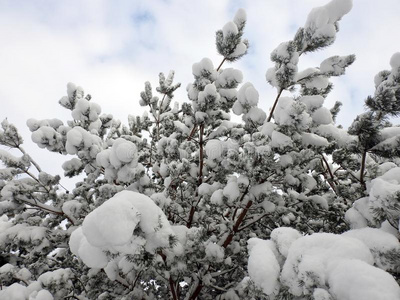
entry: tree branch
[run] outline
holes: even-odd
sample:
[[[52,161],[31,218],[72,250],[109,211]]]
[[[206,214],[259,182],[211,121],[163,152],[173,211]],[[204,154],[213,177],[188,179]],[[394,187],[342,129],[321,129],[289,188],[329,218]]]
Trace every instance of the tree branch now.
[[[175,287],[175,283],[171,277],[169,277],[169,282],[170,290],[172,294],[173,300],[178,300],[178,299]]]
[[[243,209],[235,223],[235,224],[232,230],[226,238],[223,244],[222,243],[222,247],[226,248],[231,242],[233,239],[234,235],[238,232],[239,228],[243,221],[250,207],[252,206],[253,202],[250,200],[249,200],[245,208]],[[249,186],[248,186],[242,196],[240,200],[241,203],[247,193],[249,188]]]
[[[125,287],[129,289],[130,287],[130,286],[127,280],[118,275],[117,274],[116,281]]]
[[[193,222],[193,219],[196,208],[201,199],[201,198],[200,196],[197,202],[194,206],[192,204],[191,208],[187,222],[187,228],[190,228]]]
[[[337,191],[334,179],[334,176],[328,162],[327,161],[323,154],[321,154],[321,155],[323,162],[322,164],[324,165],[325,162],[326,168],[326,169],[328,172],[331,179],[332,180],[327,180],[332,189],[335,193],[337,196]]]
[[[44,211],[48,212],[62,216],[64,216],[73,224],[71,225],[75,225],[77,221],[76,220],[74,217],[70,216],[69,216],[60,209],[58,209],[54,207],[37,201],[33,201],[33,200],[26,197],[27,196],[18,195],[19,198],[14,198],[18,201],[24,202],[24,203],[38,208]]]
[[[225,56],[224,58],[221,62],[219,66],[217,67],[216,71],[219,71],[223,64],[226,60]]]
[[[266,214],[263,214],[254,220],[243,226],[238,229],[238,233],[239,232],[252,225],[256,223],[266,216],[270,214],[268,213],[264,213]]]
[[[194,126],[189,135],[187,139],[187,141],[190,141],[191,140],[193,136],[196,131],[197,125],[194,125]]]
[[[204,157],[204,153],[203,149],[204,143],[203,137],[204,133],[204,123],[200,125],[200,130],[199,143],[200,151],[199,156],[200,154],[199,161],[199,172],[198,185],[199,187],[202,183],[203,179],[203,173]]]
[[[203,287],[202,282],[200,279],[199,281],[196,288],[193,293],[188,300],[193,300],[197,299],[197,298],[199,295]]]
[[[178,298],[175,287],[175,281],[171,278],[173,277],[169,276],[169,285],[170,289],[173,299],[174,300],[178,300]],[[156,253],[160,255],[164,262],[164,264],[166,264],[166,260],[167,258],[165,254],[164,254],[161,250]]]
[[[202,184],[203,180],[203,175],[204,155],[204,148],[203,150],[204,142],[204,123],[200,125],[199,136],[199,148],[200,146],[199,153],[199,173],[197,186],[199,187]],[[200,200],[200,196],[195,206],[192,205],[190,210],[188,219],[187,223],[187,227],[190,228],[192,224],[195,211],[198,204]],[[196,197],[198,197],[198,192],[196,192]]]
[[[15,147],[20,150],[20,152],[24,154],[25,155],[27,155],[31,163],[34,165],[38,172],[42,172],[42,170],[38,164],[34,161],[30,155],[26,153],[26,151],[20,146]]]
[[[366,161],[367,152],[365,149],[362,156],[361,166],[360,175],[360,182],[363,186],[364,190],[366,190],[366,185],[365,181],[364,176]]]
[[[165,100],[166,94],[164,94],[164,95],[159,106],[158,116],[156,120],[157,132],[157,142],[160,138],[159,132],[160,126],[160,117],[162,113],[161,111],[164,100]]]
[[[253,202],[249,200],[246,206],[241,213],[238,218],[232,230],[225,240],[222,246],[222,247],[226,248],[230,243],[233,239],[234,235],[238,232],[239,228],[239,227],[243,221],[247,213]],[[193,293],[188,300],[195,300],[199,295],[203,287],[202,282],[199,278],[199,281]],[[249,188],[249,186],[248,186],[242,196],[240,200],[241,203],[247,193]]]
[[[272,117],[277,104],[282,92],[283,92],[283,89],[280,89],[278,93],[272,108],[268,117],[267,122],[271,122],[270,121]]]
[[[136,277],[132,287],[132,291],[134,289],[137,282],[140,277],[141,274],[143,270],[139,271],[139,272]]]

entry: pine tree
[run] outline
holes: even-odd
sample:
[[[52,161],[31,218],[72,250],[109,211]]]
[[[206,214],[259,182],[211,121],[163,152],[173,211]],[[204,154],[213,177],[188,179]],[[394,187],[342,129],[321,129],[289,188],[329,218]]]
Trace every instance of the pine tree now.
[[[102,114],[100,106],[81,87],[71,83],[67,84],[67,93],[58,103],[71,112],[72,119],[65,123],[59,119],[27,120],[33,142],[49,151],[74,157],[63,163],[64,176],[78,179],[75,188],[70,192],[61,185],[61,176],[47,174],[22,146],[23,140],[16,127],[5,120],[1,123],[0,144],[20,152],[20,158],[0,148],[0,158],[4,166],[0,171],[0,220],[1,280],[0,299],[80,299],[224,299],[228,300],[247,299],[400,299],[400,288],[396,280],[400,270],[399,220],[400,216],[400,127],[392,125],[389,118],[400,115],[400,53],[394,54],[390,62],[392,69],[380,72],[375,78],[376,92],[365,100],[366,112],[358,116],[347,130],[334,124],[341,106],[339,101],[330,109],[323,104],[333,86],[329,78],[342,75],[355,59],[354,55],[328,57],[318,66],[299,71],[298,63],[302,56],[332,45],[339,30],[338,22],[352,7],[351,0],[334,0],[311,11],[304,26],[299,29],[292,40],[282,43],[270,54],[273,65],[266,73],[266,81],[277,89],[277,96],[269,113],[258,107],[259,94],[252,84],[244,81],[241,71],[226,65],[244,57],[250,45],[245,38],[246,13],[241,8],[231,21],[216,32],[216,48],[222,59],[217,68],[208,57],[192,65],[193,81],[187,87],[188,101],[182,104],[171,102],[181,83],[174,83],[174,72],[159,75],[159,85],[155,89],[146,81],[139,103],[148,110],[141,116],[128,116],[128,125],[124,125],[110,114]],[[232,122],[232,113],[242,118],[241,122]]]

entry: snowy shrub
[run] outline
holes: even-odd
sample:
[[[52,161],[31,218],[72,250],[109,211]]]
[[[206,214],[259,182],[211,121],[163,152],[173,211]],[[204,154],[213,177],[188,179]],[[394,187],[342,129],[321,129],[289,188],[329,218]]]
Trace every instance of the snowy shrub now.
[[[13,152],[0,149],[0,159],[3,165],[0,171],[0,299],[18,300],[87,299],[230,299],[399,300],[400,296],[399,278],[400,270],[400,127],[390,124],[389,117],[400,115],[400,53],[394,54],[390,61],[391,69],[382,71],[375,77],[375,94],[366,98],[366,112],[358,116],[347,130],[334,123],[341,106],[339,101],[331,109],[323,105],[332,88],[331,77],[343,75],[355,59],[354,55],[328,57],[318,66],[300,70],[298,64],[305,54],[333,45],[339,28],[338,23],[352,8],[352,0],[334,0],[311,11],[303,27],[299,29],[292,40],[281,43],[271,54],[272,67],[266,71],[266,79],[278,92],[271,110],[265,113],[259,106],[259,93],[240,71],[226,65],[244,57],[250,44],[245,38],[246,13],[242,9],[216,33],[216,47],[223,61],[217,66],[207,57],[192,65],[193,81],[187,85],[188,102],[172,103],[175,91],[182,85],[174,82],[174,72],[159,75],[159,85],[155,89],[146,81],[139,104],[147,110],[142,116],[129,116],[127,125],[102,112],[99,104],[79,86],[69,82],[66,95],[58,103],[71,112],[71,119],[65,122],[57,119],[27,120],[32,141],[40,147],[67,157],[60,161],[65,176],[76,178],[75,188],[69,192],[61,184],[62,176],[47,174],[22,146],[23,140],[15,126],[5,120],[1,123],[0,144]]]

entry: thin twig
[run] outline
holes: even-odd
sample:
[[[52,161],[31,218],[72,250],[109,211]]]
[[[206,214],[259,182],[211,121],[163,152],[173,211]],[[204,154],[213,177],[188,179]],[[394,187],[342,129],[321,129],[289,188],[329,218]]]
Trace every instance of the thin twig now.
[[[132,291],[134,289],[137,282],[143,270],[141,270],[136,277],[132,287]]]
[[[26,151],[20,146],[15,147],[21,151],[19,152],[21,152],[25,155],[27,155],[31,163],[34,165],[38,172],[42,172],[42,170],[38,164],[34,161],[30,155],[26,153]]]
[[[256,219],[243,226],[238,229],[238,233],[239,232],[258,222],[263,218],[268,215],[270,214],[268,213],[266,213],[260,216]]]
[[[123,278],[118,275],[117,274],[116,281],[125,287],[129,289],[130,287],[130,286],[126,279]]]
[[[162,99],[159,107],[158,116],[156,120],[157,132],[157,142],[160,138],[159,132],[160,122],[160,117],[162,113],[161,111],[164,100],[166,96],[166,95],[165,93]]]
[[[217,69],[215,70],[218,71],[219,71],[223,64],[226,60],[226,58],[224,58],[221,62]]]
[[[30,155],[26,153],[26,152],[21,146],[17,146],[17,150],[18,148],[22,154],[27,155],[30,161],[35,167],[39,173],[43,171],[42,170],[38,164],[34,161]],[[35,177],[37,176],[35,176],[27,170],[23,170],[24,172],[40,184],[45,188],[48,193],[49,193],[49,190]],[[69,190],[64,187],[61,183],[57,183],[68,193],[69,193]]]
[[[272,117],[277,104],[282,92],[283,92],[283,89],[280,89],[278,93],[272,108],[268,117],[267,122],[271,122],[270,121]]]
[[[203,173],[204,157],[204,153],[203,149],[204,143],[203,139],[204,131],[204,124],[201,124],[200,127],[200,131],[199,144],[200,148],[199,152],[200,157],[199,158],[199,172],[198,185],[199,187],[202,183],[203,179]]]
[[[243,209],[235,223],[235,224],[232,230],[226,238],[222,245],[223,248],[225,248],[230,244],[233,239],[234,235],[238,232],[239,228],[243,221],[248,211],[252,205],[253,203],[250,199],[247,203],[245,208]],[[240,201],[241,202],[244,198],[248,191],[249,187],[248,186],[246,190],[243,194]]]
[[[321,155],[323,162],[322,164],[324,165],[325,162],[326,168],[331,178],[331,180],[327,179],[328,183],[331,187],[335,194],[337,195],[337,189],[335,183],[334,176],[331,169],[330,168],[329,164],[325,158],[323,154],[321,154]]]
[[[204,123],[200,125],[199,136],[199,173],[197,186],[199,187],[203,182],[203,176],[204,156],[204,148],[203,150],[204,142]],[[190,228],[192,224],[195,211],[198,204],[201,198],[200,196],[197,201],[196,205],[192,206],[190,210],[188,219],[186,227]],[[196,192],[196,197],[198,197],[198,192]]]
[[[49,205],[41,203],[36,200],[33,201],[25,196],[19,195],[19,198],[14,198],[18,201],[21,201],[27,204],[38,208],[44,211],[45,211],[62,216],[65,216],[74,226],[76,223],[76,219],[71,216],[69,216],[61,210]]]
[[[172,278],[171,275],[168,280],[171,293],[174,300],[178,300],[178,296],[175,289],[175,282]],[[166,260],[167,258],[165,254],[164,254],[161,250],[156,253],[159,254],[163,260],[165,265],[167,264]]]
[[[48,188],[41,182],[39,180],[37,177],[27,170],[21,169],[22,171],[33,179],[45,189],[48,194],[50,192]]]
[[[365,149],[362,156],[361,166],[360,175],[360,182],[362,185],[364,189],[365,191],[366,189],[366,185],[364,177],[364,174],[366,162],[366,158],[367,152]]]
[[[175,284],[172,278],[173,277],[169,277],[169,284],[173,299],[176,300],[178,300],[177,293],[175,288]]]
[[[196,131],[197,125],[194,125],[194,126],[189,135],[187,139],[187,141],[190,141],[191,140],[193,136]]]
[[[193,293],[189,299],[189,300],[193,300],[197,299],[197,298],[199,295],[203,287],[202,282],[200,279],[196,288]]]

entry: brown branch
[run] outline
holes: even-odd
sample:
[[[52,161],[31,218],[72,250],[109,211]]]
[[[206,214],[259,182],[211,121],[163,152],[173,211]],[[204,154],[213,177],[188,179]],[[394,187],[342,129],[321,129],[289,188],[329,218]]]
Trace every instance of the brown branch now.
[[[235,219],[237,211],[238,211],[238,207],[236,207],[233,214],[232,219],[233,221]]]
[[[130,288],[129,284],[121,277],[119,275],[116,279],[116,281],[125,287],[129,289]]]
[[[199,173],[197,186],[201,185],[203,181],[203,175],[204,155],[204,148],[203,150],[204,142],[203,136],[204,134],[204,123],[200,125],[199,140],[199,148],[200,146],[199,153]],[[190,210],[188,219],[186,227],[190,228],[192,224],[195,211],[198,204],[200,200],[200,198],[199,198],[196,204],[197,205],[192,206]],[[198,192],[196,192],[196,197],[198,196]]]
[[[226,248],[230,243],[232,240],[235,233],[239,231],[239,227],[243,221],[248,211],[252,204],[252,201],[250,200],[239,216],[233,228],[232,232],[228,235],[223,244],[222,247]],[[199,280],[198,284],[190,298],[187,300],[195,300],[199,295],[203,287],[202,282],[203,281]],[[249,189],[249,185],[245,191],[242,195],[239,201],[240,202],[242,202]],[[210,268],[210,266],[209,266],[207,272]]]
[[[238,218],[232,230],[225,240],[222,246],[222,247],[226,248],[231,242],[232,241],[235,234],[239,231],[239,227],[243,221],[249,209],[253,203],[250,199],[246,206],[241,213]],[[199,295],[203,287],[201,280],[200,280],[196,288],[193,293],[189,299],[190,300],[196,300]],[[244,197],[247,193],[249,187],[248,187],[241,197],[240,201],[242,201]]]
[[[325,163],[327,170],[333,182],[334,179],[334,176],[330,168],[329,164],[323,154],[321,154],[322,158]]]
[[[143,270],[142,270],[140,271],[139,271],[138,275],[136,277],[132,287],[132,291],[134,289],[137,282],[140,277],[141,274]]]
[[[364,177],[365,168],[366,162],[366,158],[367,152],[365,149],[362,156],[361,166],[360,175],[360,182],[363,186],[364,190],[366,190],[366,185]]]
[[[187,141],[190,141],[191,140],[193,136],[196,131],[197,127],[197,125],[194,125],[194,126],[187,139]]]
[[[223,244],[222,247],[226,248],[231,242],[233,239],[234,235],[238,232],[239,228],[239,227],[243,221],[249,209],[253,203],[250,199],[246,206],[241,213],[238,218],[230,234],[228,235]]]
[[[377,122],[378,121],[382,118],[383,114],[382,110],[381,112],[380,110],[376,117]]]
[[[204,133],[204,124],[201,124],[200,127],[200,134],[199,141],[200,151],[199,156],[200,154],[199,161],[199,174],[198,185],[199,187],[202,183],[203,179],[203,171],[204,157],[204,153],[203,149],[204,143],[203,137]]]
[[[203,159],[204,161],[203,144],[204,124],[200,124],[200,133],[199,142],[200,148],[199,169],[199,173],[198,186],[202,185],[203,179]],[[188,300],[196,300],[199,295],[203,287],[202,282],[200,279],[193,293]],[[190,227],[192,223],[193,218],[195,211],[195,209],[200,199],[199,199],[196,205],[196,206],[192,206],[191,209],[188,222],[186,227]],[[220,64],[217,69],[218,72],[226,60],[226,58],[224,58]],[[192,131],[193,132],[194,131],[196,127],[194,127]],[[192,133],[191,133],[189,137],[191,137]]]
[[[169,285],[171,292],[172,295],[174,300],[178,300],[178,295],[177,297],[176,291],[174,285],[175,287],[175,282],[170,275],[169,280]],[[164,264],[166,264],[166,260],[167,258],[165,254],[164,254],[161,250],[156,253],[160,255],[164,262]]]
[[[203,287],[202,282],[200,279],[199,282],[196,288],[193,293],[189,299],[189,300],[193,300],[197,299],[197,298],[199,295]]]
[[[232,230],[226,238],[222,246],[222,247],[226,248],[230,243],[232,240],[234,236],[238,231],[240,226],[244,220],[245,217],[247,213],[253,202],[250,200],[249,200],[245,208],[243,209],[235,223],[235,224]],[[240,204],[243,200],[249,189],[249,186],[248,186],[242,195],[239,201]]]
[[[226,60],[226,58],[224,58],[221,62],[217,69],[215,70],[218,71],[219,71],[223,64]]]
[[[357,181],[360,182],[360,179],[352,173],[352,171],[346,168],[344,168],[342,167],[344,171],[345,171]]]
[[[326,166],[326,170],[328,171],[329,175],[331,178],[331,180],[327,180],[333,191],[337,194],[336,185],[335,186],[334,176],[330,167],[329,164],[325,158],[323,154],[321,154],[322,159]]]
[[[175,284],[175,283],[171,277],[169,277],[169,284],[173,299],[176,300],[178,300],[177,294],[174,286]]]
[[[337,174],[335,173],[341,170],[347,171],[341,166],[340,166],[333,172],[333,174]]]
[[[27,154],[25,150],[20,146],[16,146],[16,148],[20,150],[20,152],[24,154],[25,155],[27,155],[31,163],[34,165],[38,172],[42,172],[42,170],[38,164],[33,160],[29,154]]]
[[[25,196],[20,195],[19,197],[23,197],[25,199],[19,198],[14,198],[18,201],[20,201],[44,211],[58,215],[63,216],[68,219],[71,223],[73,225],[75,225],[76,221],[73,217],[69,216],[66,214],[61,210],[49,205],[45,204],[42,203],[35,200],[36,201],[29,199]]]
[[[199,204],[201,198],[200,196],[197,202],[194,206],[192,204],[188,219],[186,223],[187,228],[191,228],[193,222],[194,214],[198,204]]]
[[[29,176],[45,189],[48,194],[50,192],[45,185],[41,182],[39,180],[37,177],[27,170],[23,169],[21,169],[23,172]]]
[[[282,92],[283,92],[283,89],[280,89],[278,93],[272,108],[268,117],[267,122],[271,122],[270,121],[272,117],[277,104]]]
[[[270,214],[268,213],[266,213],[260,216],[256,219],[243,226],[238,229],[238,233],[239,232],[252,225],[256,223],[266,216]]]

